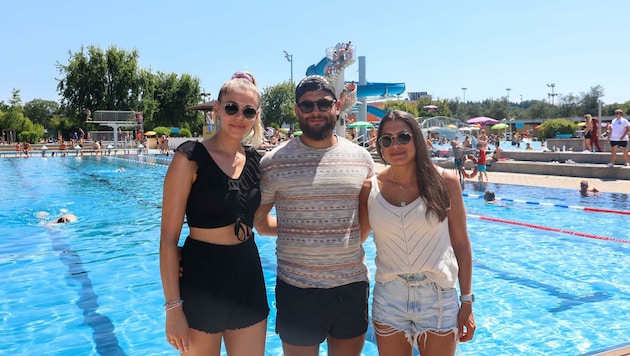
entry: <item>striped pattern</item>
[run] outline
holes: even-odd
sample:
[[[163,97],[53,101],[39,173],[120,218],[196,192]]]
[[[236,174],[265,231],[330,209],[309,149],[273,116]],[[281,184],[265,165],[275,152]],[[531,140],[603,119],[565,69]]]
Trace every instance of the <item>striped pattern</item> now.
[[[358,218],[358,196],[365,179],[374,174],[374,162],[368,151],[343,138],[339,138],[335,146],[324,149],[314,149],[302,144],[299,138],[295,138],[265,154],[261,161],[262,180],[261,185],[263,205],[274,202],[278,221],[278,235],[276,252],[278,261],[278,277],[287,283],[300,288],[330,288],[359,281],[367,281],[367,268],[364,262],[365,254],[360,241],[360,230]]]
[[[369,220],[374,233],[374,239],[376,246],[376,281],[384,283],[395,279],[398,274],[419,273],[425,273],[429,279],[444,288],[455,288],[458,275],[458,267],[454,252],[451,245],[448,223],[448,218],[441,222],[432,214],[428,220],[425,214],[426,208],[423,200],[419,198],[404,207],[395,206],[387,202],[380,192],[376,177],[372,177],[372,188],[368,200]]]

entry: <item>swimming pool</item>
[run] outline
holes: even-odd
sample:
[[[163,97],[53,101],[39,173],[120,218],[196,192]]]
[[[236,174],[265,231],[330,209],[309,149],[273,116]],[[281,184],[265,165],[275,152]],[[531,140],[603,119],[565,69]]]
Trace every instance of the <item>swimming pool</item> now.
[[[14,159],[0,159],[0,191],[4,192],[5,203],[0,208],[0,222],[3,226],[0,241],[0,266],[4,284],[0,291],[0,348],[8,354],[105,355],[177,355],[165,341],[163,301],[158,264],[158,249],[162,182],[169,160],[162,157],[69,157]],[[468,225],[473,246],[474,269],[475,313],[478,329],[474,341],[460,345],[463,355],[580,355],[627,342],[630,331],[630,278],[626,270],[630,263],[630,216],[622,214],[585,211],[560,205],[591,206],[630,212],[630,198],[622,193],[583,198],[572,190],[476,183],[466,182],[464,194],[468,212]],[[269,355],[281,355],[281,344],[274,332],[275,243],[273,238],[257,237],[267,283],[271,312],[266,350]],[[43,225],[67,211],[79,216],[79,222],[48,228]],[[486,204],[478,197],[484,189],[493,189],[499,199],[497,204]],[[367,263],[374,272],[374,246],[370,239],[366,244]],[[377,355],[370,330],[363,355]]]

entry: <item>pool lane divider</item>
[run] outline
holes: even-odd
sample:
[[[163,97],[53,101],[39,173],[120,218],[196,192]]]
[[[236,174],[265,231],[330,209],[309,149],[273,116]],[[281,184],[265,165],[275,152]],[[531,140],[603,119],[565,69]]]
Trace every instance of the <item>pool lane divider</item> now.
[[[470,214],[467,214],[467,216],[481,220],[489,221],[520,226],[542,230],[573,235],[588,238],[600,240],[616,242],[621,243],[630,244],[630,240],[627,240],[616,238],[596,235],[569,230],[562,229],[527,223],[509,220],[486,216]]]
[[[550,207],[566,208],[591,212],[608,213],[624,215],[630,215],[630,211],[625,211],[610,209],[606,209],[600,208],[569,205],[548,203],[540,202],[529,201],[516,199],[500,198],[496,198],[495,201],[504,201],[516,203],[521,203],[531,205],[549,206]],[[484,195],[463,193],[463,197],[478,198],[483,198]]]

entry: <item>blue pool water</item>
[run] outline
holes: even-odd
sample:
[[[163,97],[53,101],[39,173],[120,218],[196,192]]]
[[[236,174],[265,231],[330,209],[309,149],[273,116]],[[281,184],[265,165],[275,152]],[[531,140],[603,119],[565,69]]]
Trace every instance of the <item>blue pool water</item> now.
[[[0,293],[0,350],[14,355],[177,355],[165,341],[163,301],[158,264],[161,187],[169,159],[131,157],[70,157],[15,159],[0,159],[0,187],[5,203],[0,206],[0,267],[3,283]],[[627,342],[630,331],[630,277],[626,270],[630,263],[630,216],[557,207],[564,204],[630,211],[630,196],[622,194],[605,194],[583,198],[575,190],[569,190],[466,182],[464,193],[468,214],[468,226],[473,246],[474,272],[473,282],[477,301],[474,308],[478,328],[474,341],[460,345],[462,355],[580,355]],[[281,355],[281,344],[274,332],[275,243],[273,237],[257,237],[268,287],[270,315],[267,345],[268,355]],[[46,224],[64,212],[71,212],[79,217],[79,222],[51,227]],[[485,204],[479,196],[484,189],[492,189],[501,200],[496,204]],[[374,245],[369,239],[365,246],[370,270],[374,271]],[[377,355],[370,328],[363,355]],[[551,206],[525,203],[547,203]],[[189,232],[184,228],[182,239]]]

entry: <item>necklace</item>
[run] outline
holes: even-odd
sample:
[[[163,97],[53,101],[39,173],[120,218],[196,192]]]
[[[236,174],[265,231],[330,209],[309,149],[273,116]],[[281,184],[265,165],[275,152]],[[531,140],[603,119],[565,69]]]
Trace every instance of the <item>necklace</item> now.
[[[413,190],[413,186],[412,188],[405,188],[394,176],[393,172],[392,170],[391,178],[392,180],[400,189],[405,194],[401,200],[400,205],[401,207],[405,207],[407,205],[405,196],[409,191]]]

